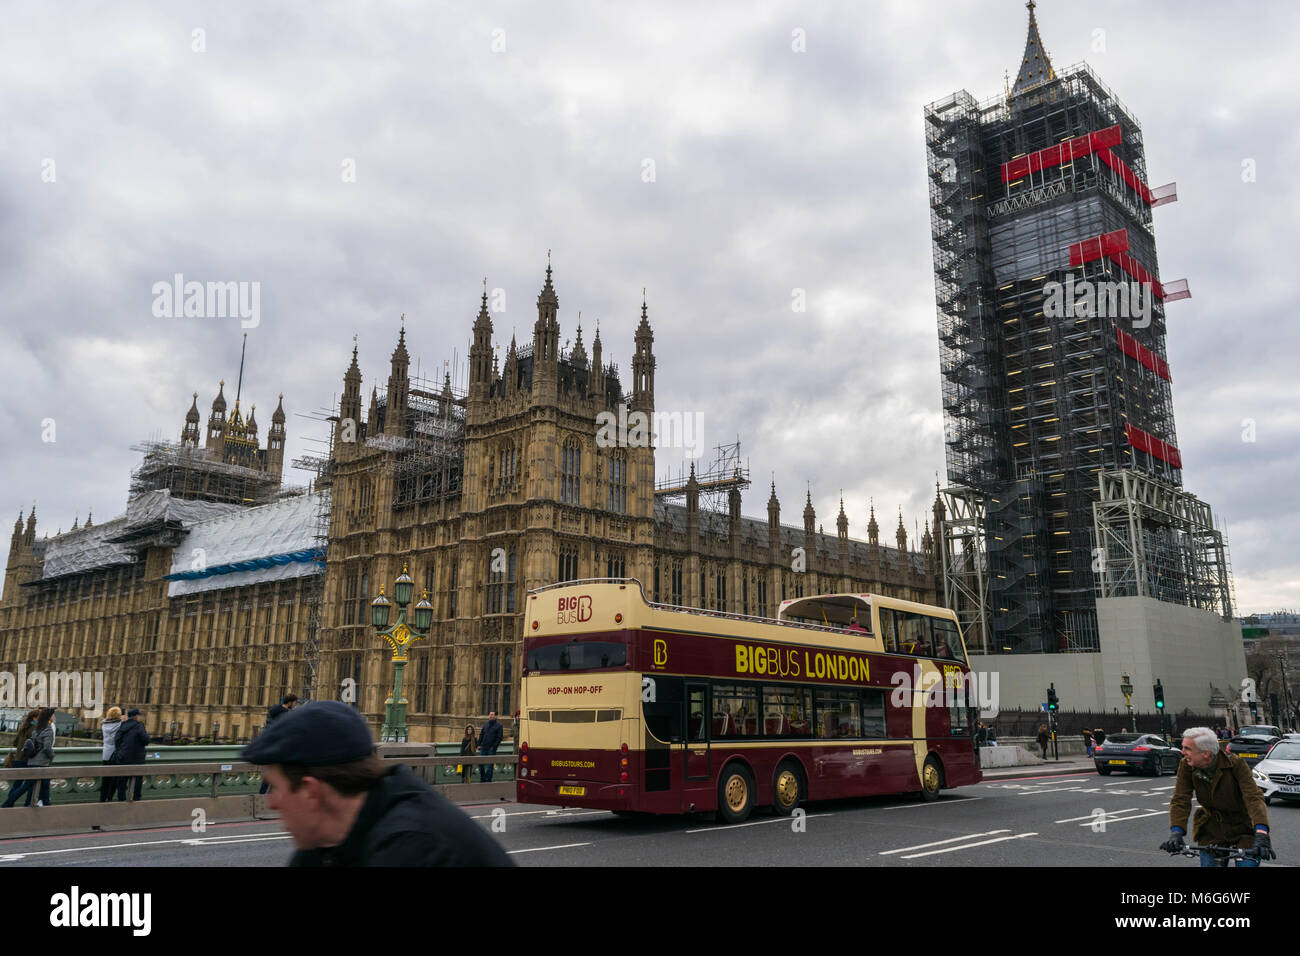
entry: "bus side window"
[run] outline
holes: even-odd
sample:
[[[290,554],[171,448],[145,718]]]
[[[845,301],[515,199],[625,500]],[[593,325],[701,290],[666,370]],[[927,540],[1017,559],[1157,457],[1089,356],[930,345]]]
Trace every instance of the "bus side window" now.
[[[885,651],[891,653],[899,653],[897,623],[892,610],[887,608],[880,608],[879,612],[881,635]]]
[[[915,613],[897,610],[893,612],[899,631],[899,640],[903,653],[921,656],[929,656],[931,652],[929,641],[930,635],[929,618]]]
[[[931,619],[935,648],[935,655],[944,658],[963,661],[961,645],[956,625],[951,620],[934,618]]]

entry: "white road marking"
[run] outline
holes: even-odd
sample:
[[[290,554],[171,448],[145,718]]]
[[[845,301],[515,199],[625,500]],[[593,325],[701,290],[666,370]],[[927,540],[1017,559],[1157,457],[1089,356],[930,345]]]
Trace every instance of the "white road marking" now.
[[[1096,818],[1096,814],[1088,814],[1088,815],[1054,821],[1055,823],[1060,824],[1070,822],[1076,822],[1082,820],[1094,821]],[[1109,811],[1110,814],[1116,814],[1134,812],[1141,808],[1128,808],[1121,810]],[[1103,815],[1110,819],[1105,812]]]
[[[530,848],[508,851],[508,855],[512,855],[521,853],[543,851],[588,846],[593,845],[590,843],[575,843],[571,844],[544,847]]]
[[[698,833],[711,832],[784,822],[789,823],[793,817],[778,817],[771,819],[748,822],[739,824],[708,827],[686,830],[685,833]],[[810,819],[833,815],[829,812],[819,814],[807,814],[803,819]]]
[[[291,834],[278,834],[276,835],[254,836],[253,835],[236,838],[203,838],[191,839],[182,841],[185,845],[198,846],[225,846],[243,843],[263,842],[268,841],[290,839]]]
[[[21,860],[27,857],[71,853],[174,844],[187,844],[220,845],[223,838],[214,836],[207,838],[184,838],[103,845],[95,844],[52,850],[30,851],[0,856],[0,860],[7,861]],[[239,834],[224,839],[228,840],[244,838],[252,835]],[[265,838],[288,838],[287,834],[271,834]]]
[[[924,844],[894,849],[887,851],[882,851],[877,855],[889,855],[956,842],[972,839],[979,837],[1012,832],[1006,828],[982,833],[970,834]]]
[[[1047,790],[1026,791],[1018,795],[1020,796],[1046,794],[1064,792],[1077,791],[1083,789],[1079,787],[1067,787],[1055,789]]]
[[[1147,817],[1168,814],[1168,809],[1160,809],[1138,814],[1133,816],[1118,818],[1107,816],[1104,822],[1108,824],[1118,822],[1123,822],[1140,819]],[[1087,823],[1083,823],[1079,826],[1090,826],[1091,824]]]
[[[1037,832],[1029,832],[1010,836],[1000,837],[975,843],[954,847],[936,850],[931,850],[921,853],[907,855],[899,858],[909,859],[931,855],[957,851],[1005,841],[1035,836]]]
[[[1146,792],[1153,793],[1162,792],[1170,790],[1175,789],[1176,785],[1177,784],[1173,785],[1161,787],[1153,788]]]
[[[890,810],[919,807],[922,806],[936,806],[944,803],[967,802],[983,799],[983,797],[959,797],[955,798],[944,798],[940,800],[929,803],[922,802],[909,804],[902,804],[894,806],[881,808],[882,809]]]
[[[553,816],[568,815],[576,815],[579,813],[606,813],[611,811],[571,811],[563,809],[553,809],[549,810],[545,810],[510,812],[503,814],[507,817],[544,814]],[[494,819],[498,814],[486,814],[473,816],[470,819]]]

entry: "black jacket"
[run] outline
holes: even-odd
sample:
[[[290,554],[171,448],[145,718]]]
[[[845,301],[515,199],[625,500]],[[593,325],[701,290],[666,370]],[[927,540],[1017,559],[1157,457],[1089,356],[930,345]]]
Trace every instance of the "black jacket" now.
[[[115,762],[119,764],[143,764],[145,760],[145,752],[150,736],[142,723],[133,718],[123,721],[116,737],[114,756]]]
[[[341,844],[330,848],[296,851],[288,865],[300,867],[333,866],[514,866],[513,862],[487,831],[417,777],[407,766],[397,765],[369,792],[355,823]]]
[[[479,739],[480,751],[486,754],[496,754],[503,737],[503,728],[498,720],[490,720],[484,724]]]

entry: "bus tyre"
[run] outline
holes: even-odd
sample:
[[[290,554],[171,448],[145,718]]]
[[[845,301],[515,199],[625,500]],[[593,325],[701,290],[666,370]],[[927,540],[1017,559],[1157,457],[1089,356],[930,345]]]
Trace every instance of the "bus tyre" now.
[[[938,799],[943,783],[942,769],[937,758],[929,755],[924,763],[921,774],[922,788],[920,792],[922,801],[933,802]]]
[[[788,816],[806,799],[802,775],[798,766],[792,761],[787,760],[779,765],[775,773],[773,791],[773,810],[777,816]]]
[[[733,824],[745,821],[751,813],[754,803],[754,783],[752,777],[742,764],[734,763],[725,768],[720,778],[718,798],[718,815],[724,823]]]

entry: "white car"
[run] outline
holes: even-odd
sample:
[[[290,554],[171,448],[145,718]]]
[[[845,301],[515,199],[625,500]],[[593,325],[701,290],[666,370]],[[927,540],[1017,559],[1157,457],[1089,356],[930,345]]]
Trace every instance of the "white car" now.
[[[1284,739],[1277,742],[1263,759],[1256,763],[1252,771],[1254,779],[1264,796],[1266,804],[1270,804],[1275,796],[1289,802],[1300,802],[1300,740]]]

